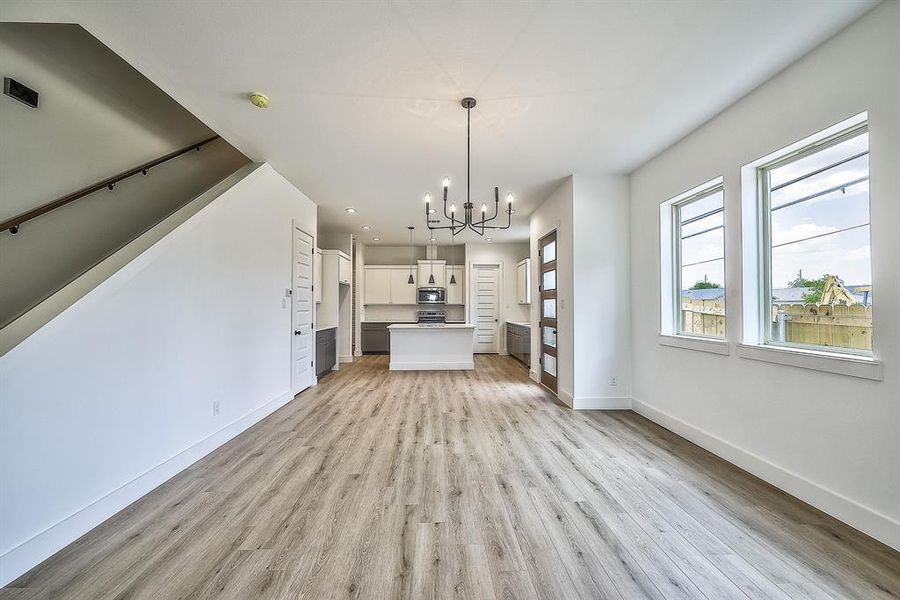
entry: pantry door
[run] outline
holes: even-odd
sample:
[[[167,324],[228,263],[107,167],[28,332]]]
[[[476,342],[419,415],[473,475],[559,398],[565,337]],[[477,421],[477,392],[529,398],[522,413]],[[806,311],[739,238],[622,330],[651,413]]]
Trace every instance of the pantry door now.
[[[473,308],[472,321],[475,326],[475,336],[474,353],[499,353],[500,264],[474,264],[472,268],[472,304]]]
[[[554,231],[539,240],[539,264],[540,316],[538,332],[539,338],[541,372],[540,377],[541,384],[556,393],[558,380],[557,297],[557,246],[556,231]]]

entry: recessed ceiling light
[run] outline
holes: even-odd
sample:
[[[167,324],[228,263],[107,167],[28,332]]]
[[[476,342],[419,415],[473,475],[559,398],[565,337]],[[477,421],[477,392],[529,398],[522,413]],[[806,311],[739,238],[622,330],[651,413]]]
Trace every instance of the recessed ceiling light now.
[[[363,225],[362,224],[361,229],[365,230],[369,230],[371,227],[368,225]]]
[[[488,242],[492,242],[492,238],[486,238],[484,239]]]
[[[372,241],[375,242],[379,242],[380,240],[380,238],[379,237],[376,237],[372,238]]]
[[[431,237],[430,240],[431,241],[433,242],[437,240],[436,239],[435,237]]]
[[[356,213],[356,209],[352,207],[348,207],[344,209],[347,213],[352,214]]]
[[[434,214],[436,211],[436,209],[432,208],[431,207],[428,211],[429,214]]]
[[[511,208],[510,207],[509,212],[512,214],[516,212],[516,210]]]

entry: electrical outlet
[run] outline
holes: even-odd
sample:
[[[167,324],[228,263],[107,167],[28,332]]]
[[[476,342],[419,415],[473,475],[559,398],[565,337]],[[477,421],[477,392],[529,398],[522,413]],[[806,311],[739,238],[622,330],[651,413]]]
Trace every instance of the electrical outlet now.
[[[609,379],[609,386],[611,387],[615,387],[618,385],[617,376],[610,376]]]
[[[220,414],[220,403],[217,399],[213,403],[213,415],[216,416]]]

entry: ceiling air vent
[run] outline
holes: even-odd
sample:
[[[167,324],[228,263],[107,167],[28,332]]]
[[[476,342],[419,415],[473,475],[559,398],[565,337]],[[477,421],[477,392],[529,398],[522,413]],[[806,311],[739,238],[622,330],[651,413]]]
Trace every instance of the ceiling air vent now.
[[[4,77],[3,93],[8,96],[19,101],[32,108],[38,108],[38,103],[39,93],[25,85],[9,77]]]

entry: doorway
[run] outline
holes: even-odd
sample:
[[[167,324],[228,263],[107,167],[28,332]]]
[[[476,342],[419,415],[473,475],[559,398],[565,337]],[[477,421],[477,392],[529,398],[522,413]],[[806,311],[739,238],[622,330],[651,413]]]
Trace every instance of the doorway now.
[[[294,395],[313,384],[313,251],[313,237],[293,224],[292,288],[291,292],[292,334],[291,359],[291,390]]]
[[[558,376],[557,295],[557,234],[555,230],[539,239],[539,269],[540,279],[539,283],[540,299],[539,339],[541,372],[540,380],[543,385],[557,394]]]
[[[472,269],[472,321],[475,326],[475,336],[474,353],[499,353],[500,272],[500,264],[473,264]]]

